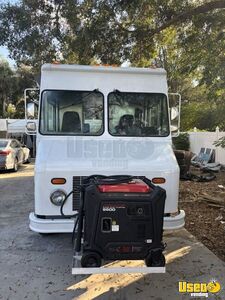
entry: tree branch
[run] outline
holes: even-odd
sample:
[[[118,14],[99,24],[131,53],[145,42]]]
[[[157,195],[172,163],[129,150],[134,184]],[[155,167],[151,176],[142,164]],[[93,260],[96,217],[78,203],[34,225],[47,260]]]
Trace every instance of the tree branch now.
[[[182,23],[190,19],[194,16],[211,11],[217,9],[221,9],[225,8],[225,0],[216,0],[218,1],[214,1],[206,3],[198,7],[191,9],[176,16],[175,16],[170,20],[163,24],[157,28],[152,30],[153,29],[147,30],[150,31],[150,38],[159,33],[163,30],[175,24],[180,22]]]

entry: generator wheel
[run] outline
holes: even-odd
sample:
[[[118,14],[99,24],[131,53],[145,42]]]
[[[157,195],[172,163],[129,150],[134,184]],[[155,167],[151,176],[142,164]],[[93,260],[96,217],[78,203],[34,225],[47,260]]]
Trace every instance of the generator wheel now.
[[[100,255],[96,252],[87,252],[83,254],[81,260],[81,266],[84,267],[89,267],[87,268],[94,267],[100,267],[101,265],[101,260],[102,260]]]
[[[164,267],[165,265],[165,257],[162,252],[163,251],[151,251],[147,256],[145,259],[145,263],[147,267]]]

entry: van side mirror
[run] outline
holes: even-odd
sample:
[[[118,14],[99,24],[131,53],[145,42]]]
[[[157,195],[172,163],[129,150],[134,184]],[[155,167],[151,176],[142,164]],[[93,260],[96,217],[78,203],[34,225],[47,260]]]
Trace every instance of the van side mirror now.
[[[24,94],[25,110],[25,119],[27,120],[31,120],[38,119],[38,108],[39,104],[38,100],[39,98],[39,94],[40,90],[36,88],[28,88],[24,90]]]
[[[181,100],[181,95],[178,93],[169,93],[169,97],[170,113],[170,130],[173,137],[175,137],[179,135],[180,125],[180,118]]]
[[[171,121],[175,120],[179,115],[179,111],[177,107],[171,107],[170,111],[170,115]]]
[[[26,127],[27,134],[31,135],[35,135],[36,133],[36,123],[34,122],[27,122]]]
[[[35,104],[33,103],[27,103],[26,109],[27,113],[27,119],[34,119],[35,115]]]

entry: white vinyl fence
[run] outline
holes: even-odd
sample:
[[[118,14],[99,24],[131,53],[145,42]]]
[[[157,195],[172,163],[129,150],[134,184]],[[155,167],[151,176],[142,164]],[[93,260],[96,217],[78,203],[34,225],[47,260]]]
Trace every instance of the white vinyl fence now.
[[[9,124],[13,123],[14,122],[18,121],[18,119],[0,119],[0,131],[7,131],[8,125]]]
[[[225,137],[225,132],[220,132],[218,126],[215,132],[197,132],[197,130],[193,132],[188,132],[190,141],[190,150],[194,153],[198,154],[200,150],[201,147],[215,149],[216,158],[216,162],[218,162],[222,164],[225,164],[225,149],[224,149],[220,147],[216,147],[212,144],[216,141],[221,137]]]

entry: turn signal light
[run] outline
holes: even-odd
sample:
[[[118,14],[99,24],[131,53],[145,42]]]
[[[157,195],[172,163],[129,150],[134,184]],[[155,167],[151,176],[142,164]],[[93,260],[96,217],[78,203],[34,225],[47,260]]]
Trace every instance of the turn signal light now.
[[[166,181],[166,179],[161,177],[156,177],[152,179],[152,183],[157,184],[164,184]]]
[[[57,185],[61,185],[66,183],[66,179],[64,178],[53,178],[51,181],[51,183]]]

